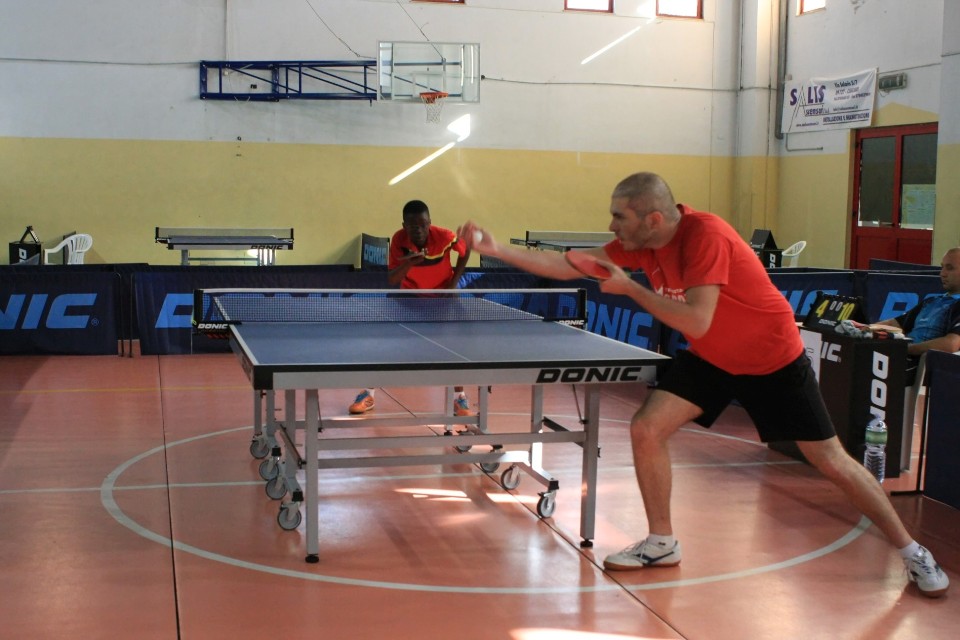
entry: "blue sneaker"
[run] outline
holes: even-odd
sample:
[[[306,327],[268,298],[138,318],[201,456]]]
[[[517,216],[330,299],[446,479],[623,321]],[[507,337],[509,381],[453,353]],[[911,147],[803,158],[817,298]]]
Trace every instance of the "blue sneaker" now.
[[[472,414],[469,404],[469,401],[465,395],[459,395],[454,399],[453,408],[454,415],[459,417],[468,416]]]
[[[361,414],[374,409],[375,405],[374,397],[366,390],[357,395],[354,403],[349,406],[349,413],[354,414]]]

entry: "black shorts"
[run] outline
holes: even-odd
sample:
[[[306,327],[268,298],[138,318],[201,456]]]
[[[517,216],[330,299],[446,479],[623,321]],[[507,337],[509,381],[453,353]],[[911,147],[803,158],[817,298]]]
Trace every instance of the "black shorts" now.
[[[710,427],[724,409],[734,400],[738,401],[752,418],[762,442],[791,441],[821,441],[833,437],[836,432],[823,401],[815,374],[805,354],[779,370],[765,375],[733,375],[686,351],[679,351],[657,388],[680,397],[700,407],[703,412],[695,421],[699,426]]]

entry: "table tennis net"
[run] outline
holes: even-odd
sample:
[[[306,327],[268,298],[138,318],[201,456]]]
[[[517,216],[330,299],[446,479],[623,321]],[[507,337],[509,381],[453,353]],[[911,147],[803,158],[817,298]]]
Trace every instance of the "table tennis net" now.
[[[322,290],[209,289],[195,291],[193,317],[194,326],[200,333],[212,333],[225,329],[223,325],[247,323],[368,322],[446,322],[488,320],[549,320],[582,326],[586,319],[586,295],[583,289],[471,290]]]

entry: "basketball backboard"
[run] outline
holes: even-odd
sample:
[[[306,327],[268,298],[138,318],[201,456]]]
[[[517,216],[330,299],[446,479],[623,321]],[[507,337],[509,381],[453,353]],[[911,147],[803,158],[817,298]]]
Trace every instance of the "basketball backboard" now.
[[[378,59],[379,99],[384,100],[421,102],[420,94],[424,92],[447,92],[447,102],[479,102],[479,43],[394,42],[380,42]]]

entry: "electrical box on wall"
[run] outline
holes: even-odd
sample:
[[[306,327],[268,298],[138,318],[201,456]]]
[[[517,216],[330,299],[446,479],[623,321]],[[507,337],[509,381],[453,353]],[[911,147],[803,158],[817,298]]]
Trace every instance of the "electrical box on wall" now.
[[[907,78],[905,73],[898,73],[879,77],[878,82],[878,88],[882,91],[886,91],[905,88],[907,83]]]

